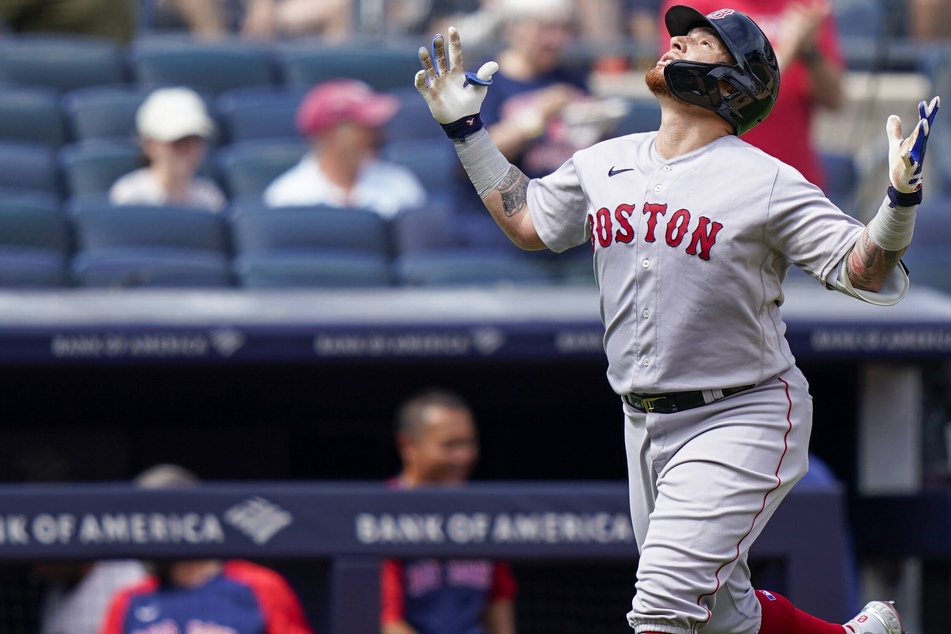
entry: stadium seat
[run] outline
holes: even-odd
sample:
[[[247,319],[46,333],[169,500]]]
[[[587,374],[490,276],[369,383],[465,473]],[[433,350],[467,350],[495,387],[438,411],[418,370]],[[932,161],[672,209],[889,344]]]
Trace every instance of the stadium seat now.
[[[389,286],[392,282],[389,229],[386,219],[369,210],[326,206],[267,208],[262,205],[247,205],[233,210],[231,221],[235,250],[235,274],[241,285],[252,287],[348,287]]]
[[[828,151],[820,151],[820,157],[821,165],[826,178],[825,195],[837,206],[850,215],[855,215],[856,196],[859,183],[858,170],[854,159],[851,154]]]
[[[413,172],[429,192],[437,193],[445,191],[458,176],[459,162],[452,142],[444,135],[431,138],[409,138],[385,142],[380,152],[381,159],[405,166]]]
[[[557,255],[550,260],[551,264],[555,271],[558,283],[574,286],[595,286],[593,255],[589,244],[583,244],[579,246]]]
[[[277,78],[270,48],[241,42],[210,42],[186,38],[144,38],[132,43],[128,50],[128,63],[136,83],[147,89],[179,85],[191,87],[197,91],[216,95],[228,90],[242,87],[274,85]]]
[[[68,263],[72,248],[70,226],[57,198],[43,193],[12,195],[5,193],[0,199],[0,287],[58,287],[68,285],[69,281]]]
[[[929,138],[926,168],[925,201],[934,192],[940,191],[941,195],[951,195],[951,130],[948,125],[937,124],[932,128]],[[951,88],[951,49],[945,46],[925,48],[921,50],[919,71],[931,81],[933,95],[948,95]],[[934,176],[928,175],[929,168]]]
[[[132,139],[117,139],[93,139],[68,145],[60,151],[58,160],[65,183],[65,194],[69,197],[104,196],[119,178],[143,166],[144,161],[137,142]],[[215,147],[209,146],[205,159],[199,170],[200,175],[217,181],[217,173],[215,169]]]
[[[389,91],[412,85],[412,79],[420,68],[417,52],[413,47],[385,48],[376,43],[362,42],[339,46],[322,46],[303,48],[299,45],[278,45],[275,55],[285,83],[290,86],[308,88],[330,79],[347,78],[362,80],[378,91]]]
[[[401,210],[390,222],[394,251],[398,255],[422,251],[458,248],[462,246],[457,233],[457,227],[451,213],[445,206],[437,204],[427,204],[421,207]]]
[[[122,48],[113,41],[77,36],[51,35],[17,35],[0,39],[0,80],[29,85],[45,86],[63,93],[84,86],[116,84],[124,83],[125,79]]]
[[[232,286],[229,236],[226,219],[222,215],[180,206],[110,205],[104,202],[81,201],[72,203],[68,209],[75,229],[77,249],[71,263],[72,272],[78,283],[85,286],[208,287]]]
[[[307,151],[307,143],[302,139],[254,139],[231,144],[218,150],[216,157],[217,167],[230,197],[234,198],[255,196],[259,197],[271,182],[298,162]]]
[[[661,112],[659,102],[653,97],[631,98],[628,103],[630,107],[627,113],[618,123],[614,135],[619,136],[637,133],[655,131],[659,128],[661,120]]]
[[[124,142],[101,140],[92,140],[69,145],[62,149],[59,156],[59,161],[64,180],[67,197],[79,197],[106,194],[114,182],[120,177],[137,169],[143,165],[141,154],[138,148],[131,140]]]
[[[59,104],[59,92],[45,87],[19,86],[3,86],[0,90],[0,140],[39,143],[52,148],[57,148],[66,142],[65,127]]]
[[[268,88],[247,88],[231,90],[221,94],[215,102],[215,108],[222,123],[223,136],[229,143],[257,139],[298,139],[300,135],[296,128],[295,120],[298,107],[306,91],[301,89]]]
[[[63,95],[62,109],[73,139],[80,141],[92,139],[114,139],[119,138],[127,140],[135,137],[135,122],[136,112],[148,93],[133,87],[82,87]]]
[[[433,118],[425,101],[414,86],[397,90],[390,92],[400,99],[401,107],[394,117],[385,125],[385,137],[388,142],[399,141],[408,139],[435,138],[441,139],[445,138],[445,134],[439,124]]]
[[[412,286],[474,286],[549,285],[557,283],[558,277],[548,260],[494,249],[462,249],[456,250],[421,251],[398,256],[394,263],[398,284]]]
[[[57,167],[57,152],[52,148],[41,144],[21,142],[8,142],[0,141],[0,188],[14,188],[23,190],[47,192],[59,196],[63,193]]]

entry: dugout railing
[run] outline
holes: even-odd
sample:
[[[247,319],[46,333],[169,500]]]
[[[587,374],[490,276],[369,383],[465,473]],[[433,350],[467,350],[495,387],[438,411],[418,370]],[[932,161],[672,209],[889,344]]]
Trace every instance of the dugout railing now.
[[[453,489],[395,491],[374,483],[208,483],[188,489],[143,490],[127,484],[7,485],[0,487],[0,566],[37,562],[124,558],[159,559],[238,557],[252,560],[293,562],[298,569],[310,562],[323,571],[321,585],[301,595],[322,634],[360,634],[378,632],[379,567],[382,557],[492,557],[531,567],[559,563],[602,565],[630,564],[621,575],[615,574],[617,597],[632,594],[636,549],[628,515],[627,488],[623,482],[481,483]],[[826,619],[841,620],[853,607],[850,594],[854,580],[843,490],[837,485],[799,483],[751,550],[754,571],[765,571],[765,583],[789,596],[799,607]],[[622,626],[626,602],[606,607]],[[522,590],[530,597],[540,574],[521,580]],[[589,589],[579,577],[574,594],[581,596]],[[563,592],[571,594],[570,574]]]

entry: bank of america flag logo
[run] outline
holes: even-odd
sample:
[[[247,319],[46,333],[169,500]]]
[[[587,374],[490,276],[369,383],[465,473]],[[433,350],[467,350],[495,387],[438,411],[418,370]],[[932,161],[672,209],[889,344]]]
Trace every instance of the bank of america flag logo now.
[[[225,513],[225,521],[233,527],[246,535],[257,544],[265,544],[275,535],[293,522],[293,517],[290,512],[261,497],[252,497],[228,509]]]

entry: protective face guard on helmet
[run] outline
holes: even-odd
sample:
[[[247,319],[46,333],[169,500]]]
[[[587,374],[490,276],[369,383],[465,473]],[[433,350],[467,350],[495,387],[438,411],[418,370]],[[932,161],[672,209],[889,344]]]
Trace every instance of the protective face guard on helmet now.
[[[714,111],[731,124],[735,134],[741,135],[766,118],[775,103],[779,88],[779,70],[774,51],[765,36],[756,24],[744,14],[730,9],[722,9],[705,16],[692,8],[678,5],[671,8],[665,17],[670,36],[685,35],[693,28],[703,26],[713,29],[733,56],[734,64],[722,63],[711,64],[684,60],[674,60],[665,66],[664,75],[672,94],[683,101]]]

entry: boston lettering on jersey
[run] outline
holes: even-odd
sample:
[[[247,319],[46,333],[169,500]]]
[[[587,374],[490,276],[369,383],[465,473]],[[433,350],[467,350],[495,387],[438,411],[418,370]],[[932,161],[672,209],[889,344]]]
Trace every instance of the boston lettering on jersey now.
[[[686,241],[686,253],[697,256],[704,260],[709,260],[711,250],[723,225],[705,216],[699,216],[694,224],[691,212],[686,209],[679,209],[667,217],[667,204],[645,203],[641,212],[647,216],[645,232],[642,237],[645,242],[652,243],[657,240],[659,232],[669,247],[676,248],[683,244],[689,231],[691,236]],[[608,247],[615,243],[630,243],[635,239],[635,233],[631,219],[636,210],[635,204],[622,204],[617,206],[613,212],[603,207],[589,217],[592,246],[597,242],[601,247]],[[658,229],[658,222],[666,219],[666,227]]]

